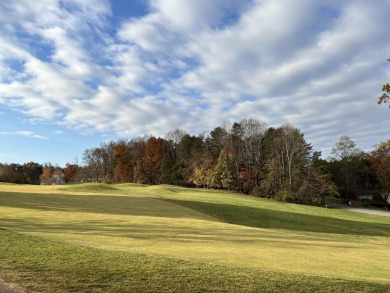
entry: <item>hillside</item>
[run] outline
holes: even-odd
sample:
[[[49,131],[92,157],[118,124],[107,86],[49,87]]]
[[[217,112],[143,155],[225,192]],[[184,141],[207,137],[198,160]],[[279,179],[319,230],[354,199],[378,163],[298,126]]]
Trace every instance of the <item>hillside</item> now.
[[[107,185],[101,184],[85,184],[65,186],[22,186],[1,184],[0,189],[0,227],[9,231],[1,230],[3,246],[14,247],[16,251],[1,249],[0,256],[7,264],[0,272],[0,278],[13,280],[31,287],[32,280],[27,280],[23,272],[32,270],[31,279],[45,283],[41,276],[46,274],[36,258],[14,263],[16,255],[25,255],[28,246],[33,251],[36,244],[44,255],[46,246],[49,259],[53,245],[63,251],[73,251],[68,258],[65,252],[62,261],[67,263],[68,270],[72,271],[71,255],[94,262],[96,257],[108,268],[115,266],[112,259],[132,259],[131,268],[119,267],[118,278],[128,270],[137,270],[135,280],[148,280],[145,289],[162,282],[167,286],[184,286],[183,282],[191,283],[191,290],[198,291],[202,278],[213,276],[218,285],[222,278],[229,276],[235,281],[226,283],[221,287],[202,287],[206,292],[223,288],[228,291],[242,281],[249,291],[256,291],[262,286],[275,290],[276,283],[285,288],[299,288],[298,283],[306,284],[307,292],[314,288],[318,291],[328,292],[329,287],[337,291],[365,288],[364,291],[385,292],[390,280],[390,219],[383,217],[353,213],[345,211],[282,203],[229,193],[199,189],[187,189],[170,185],[150,186],[130,184]],[[153,280],[145,273],[151,269],[159,272],[159,280]],[[116,272],[108,270],[106,274],[115,279]],[[172,281],[172,274],[178,274],[177,280]],[[92,266],[89,273],[98,268]],[[165,266],[171,267],[160,271]]]

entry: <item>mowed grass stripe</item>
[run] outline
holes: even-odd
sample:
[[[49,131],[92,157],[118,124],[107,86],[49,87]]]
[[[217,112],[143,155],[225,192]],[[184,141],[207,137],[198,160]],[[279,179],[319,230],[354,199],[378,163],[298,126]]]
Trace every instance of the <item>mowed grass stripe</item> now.
[[[356,281],[291,274],[270,272],[266,271],[207,264],[154,256],[102,250],[74,245],[21,234],[0,229],[0,275],[5,281],[16,283],[31,292],[388,292],[388,285],[368,282]]]

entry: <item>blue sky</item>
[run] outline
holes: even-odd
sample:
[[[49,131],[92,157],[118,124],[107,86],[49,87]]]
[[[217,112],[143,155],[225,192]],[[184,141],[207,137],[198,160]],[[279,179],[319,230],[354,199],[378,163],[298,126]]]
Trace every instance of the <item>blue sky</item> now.
[[[80,161],[84,149],[94,147],[105,141],[151,134],[159,136],[177,128],[196,134],[212,129],[227,121],[234,122],[251,117],[275,127],[289,122],[302,130],[308,142],[326,155],[341,135],[350,135],[360,148],[370,152],[376,143],[389,139],[388,125],[390,109],[375,104],[382,84],[390,81],[390,41],[388,37],[390,0],[365,1],[361,0],[329,1],[296,0],[135,0],[131,1],[63,0],[18,1],[0,1],[0,162],[50,162],[62,166],[78,157]]]

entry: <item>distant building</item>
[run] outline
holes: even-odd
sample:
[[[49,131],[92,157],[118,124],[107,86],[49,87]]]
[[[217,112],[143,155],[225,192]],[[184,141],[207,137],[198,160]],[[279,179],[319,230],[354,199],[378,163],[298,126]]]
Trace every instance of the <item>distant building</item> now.
[[[358,200],[373,200],[373,195],[369,194],[366,194],[362,195],[358,195]]]
[[[66,184],[65,178],[64,177],[64,173],[60,173],[62,174],[57,174],[53,175],[53,180],[52,185],[57,185]]]
[[[41,175],[40,184],[41,185],[57,185],[66,184],[66,180],[65,179],[64,174],[61,170],[61,172],[55,171],[57,172],[49,177],[45,178],[44,179]]]

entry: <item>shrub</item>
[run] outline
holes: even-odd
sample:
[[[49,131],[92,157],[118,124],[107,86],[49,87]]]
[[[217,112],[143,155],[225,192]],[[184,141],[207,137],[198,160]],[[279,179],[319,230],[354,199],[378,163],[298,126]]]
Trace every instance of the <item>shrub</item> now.
[[[363,207],[369,207],[370,205],[370,200],[366,199],[362,199],[362,201],[361,202]]]

